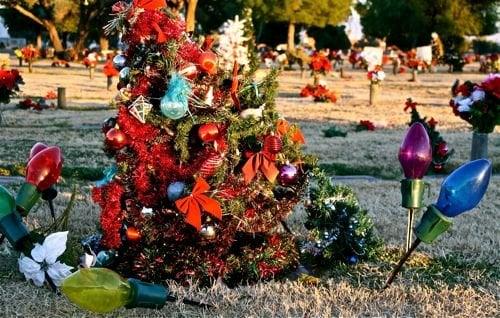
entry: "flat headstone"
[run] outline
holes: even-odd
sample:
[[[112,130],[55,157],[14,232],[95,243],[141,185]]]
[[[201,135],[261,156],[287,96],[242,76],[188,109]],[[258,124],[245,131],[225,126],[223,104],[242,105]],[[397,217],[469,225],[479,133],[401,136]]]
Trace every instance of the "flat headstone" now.
[[[19,176],[0,176],[0,185],[3,185],[14,184],[22,182],[24,179],[23,177]]]

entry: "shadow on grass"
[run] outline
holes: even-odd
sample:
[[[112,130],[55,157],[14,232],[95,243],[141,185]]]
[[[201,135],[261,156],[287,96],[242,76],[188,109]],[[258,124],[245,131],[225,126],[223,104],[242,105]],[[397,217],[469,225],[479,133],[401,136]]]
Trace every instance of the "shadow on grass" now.
[[[450,287],[459,286],[478,288],[486,288],[500,279],[500,269],[498,265],[490,264],[484,261],[474,261],[465,260],[460,254],[450,254],[446,256],[433,258],[426,254],[419,252],[415,252],[410,258],[396,278],[393,284],[403,283],[406,285],[424,285],[433,289],[438,289],[444,286]],[[367,287],[381,292],[387,278],[403,254],[402,249],[390,248],[385,248],[376,260],[355,265],[339,264],[328,271],[322,274],[322,278],[331,278],[335,281],[348,281],[353,287]]]

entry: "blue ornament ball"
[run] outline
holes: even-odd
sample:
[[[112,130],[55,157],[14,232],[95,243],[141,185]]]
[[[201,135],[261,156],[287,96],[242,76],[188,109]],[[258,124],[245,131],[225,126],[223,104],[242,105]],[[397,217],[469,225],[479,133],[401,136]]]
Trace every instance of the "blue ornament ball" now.
[[[353,255],[349,257],[348,258],[347,260],[348,264],[353,265],[357,263],[358,261],[358,257],[355,255]]]
[[[184,193],[185,189],[186,186],[184,182],[177,181],[170,184],[167,189],[167,197],[169,201],[173,202],[182,197]]]

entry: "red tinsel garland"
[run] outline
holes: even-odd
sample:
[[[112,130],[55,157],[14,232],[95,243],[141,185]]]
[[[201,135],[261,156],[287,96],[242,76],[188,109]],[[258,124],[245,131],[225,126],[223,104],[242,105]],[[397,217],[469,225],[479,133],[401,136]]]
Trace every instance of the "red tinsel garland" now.
[[[98,203],[101,207],[100,223],[103,231],[102,245],[108,248],[119,248],[122,244],[120,233],[123,218],[121,206],[121,197],[124,191],[123,187],[118,182],[114,181],[103,187],[96,187],[92,189],[92,198],[94,202]]]

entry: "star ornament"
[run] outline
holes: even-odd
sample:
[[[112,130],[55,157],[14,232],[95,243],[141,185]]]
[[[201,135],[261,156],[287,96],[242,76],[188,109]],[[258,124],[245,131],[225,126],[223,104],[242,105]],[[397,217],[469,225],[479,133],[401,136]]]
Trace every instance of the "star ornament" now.
[[[128,109],[131,114],[138,120],[142,123],[144,124],[146,122],[146,118],[147,116],[150,112],[153,106],[148,102],[146,98],[145,98],[141,95],[130,105]]]

